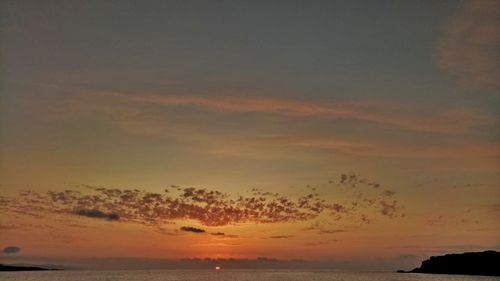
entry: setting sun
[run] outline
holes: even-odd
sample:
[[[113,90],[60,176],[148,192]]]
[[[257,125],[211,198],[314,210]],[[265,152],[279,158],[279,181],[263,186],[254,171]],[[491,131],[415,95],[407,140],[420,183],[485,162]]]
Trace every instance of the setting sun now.
[[[311,0],[236,1],[232,0],[70,0],[0,0],[0,267],[26,265],[41,267],[47,265],[70,270],[111,270],[88,280],[166,280],[161,277],[108,278],[112,270],[191,270],[196,279],[175,277],[184,272],[173,272],[169,280],[319,280],[307,274],[256,278],[253,271],[291,270],[410,271],[432,256],[470,252],[500,251],[500,19],[500,0]],[[373,280],[413,279],[407,275],[387,275]],[[29,274],[13,279],[44,281]],[[325,273],[326,280],[352,280],[335,278]],[[353,280],[371,280],[360,275]]]

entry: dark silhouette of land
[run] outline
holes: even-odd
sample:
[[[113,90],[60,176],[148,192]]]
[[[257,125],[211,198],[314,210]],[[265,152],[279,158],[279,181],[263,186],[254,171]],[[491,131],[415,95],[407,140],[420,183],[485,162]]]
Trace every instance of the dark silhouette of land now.
[[[417,273],[448,274],[477,275],[500,276],[500,252],[492,251],[485,251],[483,252],[470,252],[459,254],[449,254],[442,256],[434,256],[422,262],[421,266],[408,272]]]
[[[0,264],[0,271],[39,271],[50,270],[54,270],[56,269],[51,269],[39,267],[31,266],[22,266],[4,265]]]

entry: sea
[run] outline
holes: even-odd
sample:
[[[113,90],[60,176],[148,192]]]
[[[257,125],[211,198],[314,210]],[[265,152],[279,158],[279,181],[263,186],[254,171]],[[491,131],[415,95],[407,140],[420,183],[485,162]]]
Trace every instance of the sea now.
[[[218,271],[212,270],[130,270],[108,271],[90,271],[66,270],[64,271],[46,271],[24,272],[0,272],[0,281],[7,281],[120,281],[225,281],[415,281],[419,280],[424,281],[451,281],[455,280],[462,281],[500,281],[500,277],[478,276],[421,274],[407,273],[373,272],[354,272],[320,271],[270,270],[222,270]]]

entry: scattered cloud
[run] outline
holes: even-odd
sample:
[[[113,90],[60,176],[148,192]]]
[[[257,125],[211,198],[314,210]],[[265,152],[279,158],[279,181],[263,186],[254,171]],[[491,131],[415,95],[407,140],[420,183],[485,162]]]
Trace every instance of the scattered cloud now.
[[[236,223],[246,222],[269,223],[302,221],[315,218],[326,209],[330,209],[330,205],[320,198],[318,194],[307,194],[294,198],[284,195],[256,190],[251,190],[251,196],[241,196],[233,197],[220,191],[189,187],[178,190],[171,188],[170,192],[160,193],[147,192],[135,189],[119,189],[97,188],[87,186],[84,194],[78,190],[48,191],[45,195],[34,192],[24,192],[20,194],[20,198],[10,200],[7,207],[12,211],[26,215],[41,216],[46,212],[59,213],[68,213],[93,217],[112,218],[119,216],[120,221],[141,223],[149,225],[157,225],[166,221],[190,219],[196,220],[206,226],[219,226]],[[98,212],[77,212],[73,210],[101,210]]]
[[[201,188],[172,186],[159,193],[133,189],[121,189],[97,187],[82,185],[73,190],[39,192],[31,191],[20,192],[17,196],[0,198],[4,203],[0,209],[4,211],[39,218],[50,214],[82,216],[130,223],[138,223],[157,228],[160,233],[165,233],[165,230],[160,230],[164,224],[182,220],[194,220],[205,226],[221,226],[249,222],[262,224],[311,221],[322,215],[329,216],[335,221],[346,220],[363,224],[371,222],[369,218],[378,214],[391,218],[400,210],[397,200],[393,199],[394,193],[386,189],[381,192],[370,182],[359,186],[371,187],[365,191],[359,188],[346,190],[353,195],[340,201],[327,200],[310,187],[301,190],[302,195],[286,195],[254,188],[242,195],[233,195],[215,190]],[[217,232],[212,235],[224,236],[222,232]]]
[[[461,226],[468,225],[477,229],[480,228],[484,228],[482,220],[484,220],[477,215],[476,209],[464,209],[466,210],[456,211],[453,213],[449,213],[445,215],[440,214],[436,214],[427,218],[425,221],[426,225],[437,227],[449,225]]]
[[[397,200],[388,201],[384,200],[382,200],[379,202],[381,206],[380,213],[383,215],[390,217],[392,217],[396,214],[399,209],[398,202]]]
[[[180,228],[180,230],[186,232],[201,233],[205,233],[206,231],[204,229],[188,226],[184,226]]]
[[[6,247],[1,251],[5,254],[13,254],[17,253],[21,251],[21,248],[16,246],[9,246],[7,247]]]
[[[385,189],[380,192],[379,196],[368,198],[364,198],[365,196],[360,192],[357,197],[358,201],[354,201],[351,205],[357,206],[361,204],[364,204],[368,206],[378,206],[379,213],[383,215],[391,218],[400,213],[401,208],[398,201],[391,199],[396,193],[395,191],[389,189]],[[379,189],[382,185],[374,181],[369,180],[353,172],[340,174],[340,178],[338,182],[341,186],[346,186],[354,188],[362,188]],[[361,215],[361,220],[366,223],[371,223],[370,219],[365,215]],[[345,208],[342,206],[338,206],[342,208],[340,209]],[[401,216],[405,216],[402,213]]]
[[[462,85],[470,87],[491,88],[500,89],[500,40],[500,2],[496,0],[485,0],[477,1],[470,0],[460,2],[458,9],[445,28],[443,33],[437,44],[437,57],[438,63],[442,70],[453,78]]]
[[[371,181],[356,174],[352,172],[350,173],[346,174],[342,174],[341,173],[339,182],[341,185],[345,185],[353,187],[358,187],[358,185],[362,185],[374,188],[379,188],[381,185],[378,183]]]

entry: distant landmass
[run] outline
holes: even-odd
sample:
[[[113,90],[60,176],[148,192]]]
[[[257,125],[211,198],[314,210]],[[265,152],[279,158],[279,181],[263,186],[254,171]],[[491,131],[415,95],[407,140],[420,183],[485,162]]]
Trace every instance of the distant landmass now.
[[[0,271],[37,271],[50,270],[54,270],[56,269],[51,269],[33,266],[24,266],[6,265],[0,264]]]
[[[434,256],[422,262],[421,266],[409,272],[416,273],[449,274],[477,275],[500,276],[500,252],[492,251],[485,251],[483,252],[470,252],[459,254],[449,254],[442,256]]]

